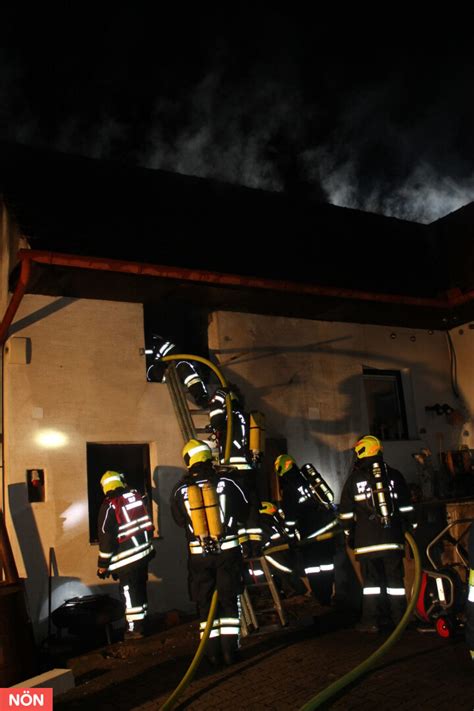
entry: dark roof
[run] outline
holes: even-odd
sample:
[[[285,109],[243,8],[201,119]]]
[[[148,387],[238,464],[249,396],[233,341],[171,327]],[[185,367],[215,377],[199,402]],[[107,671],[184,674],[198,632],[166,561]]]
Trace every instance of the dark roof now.
[[[430,225],[431,232],[435,235],[439,245],[439,252],[442,258],[443,267],[440,282],[450,288],[456,287],[463,290],[474,289],[474,203],[470,203],[438,220]]]
[[[120,164],[14,146],[4,146],[0,153],[0,187],[6,201],[34,248],[114,258],[329,285],[417,295],[435,295],[440,288],[436,250],[427,226],[308,200],[164,171],[127,167]],[[431,268],[420,270],[419,263],[427,260]]]
[[[17,146],[0,147],[0,189],[9,208],[34,249],[180,267],[293,282],[295,289],[253,288],[243,281],[233,286],[175,279],[151,279],[132,275],[95,273],[68,267],[36,265],[29,290],[38,293],[155,302],[165,299],[183,303],[201,303],[203,307],[282,314],[331,320],[383,323],[442,328],[447,313],[419,304],[394,305],[374,298],[370,303],[344,296],[298,294],[298,283],[432,299],[452,285],[439,240],[440,228],[419,224],[281,194],[267,192],[159,170],[151,170]]]

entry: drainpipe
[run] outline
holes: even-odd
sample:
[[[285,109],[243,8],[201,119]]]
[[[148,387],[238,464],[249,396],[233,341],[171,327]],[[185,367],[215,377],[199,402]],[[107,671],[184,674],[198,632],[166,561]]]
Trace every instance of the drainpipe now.
[[[5,421],[4,412],[4,373],[5,351],[5,344],[10,326],[18,309],[27,287],[31,272],[31,261],[27,255],[28,250],[24,250],[25,254],[21,255],[21,271],[14,292],[0,324],[1,373],[2,383],[1,406],[1,435],[3,440],[4,426]],[[1,494],[1,504],[2,510],[4,510],[6,498],[5,465],[5,454],[4,441],[2,442],[2,471]]]
[[[17,311],[26,290],[29,280],[31,272],[31,260],[28,256],[28,250],[21,250],[22,254],[20,255],[21,263],[21,268],[20,275],[13,294],[4,316],[0,325],[0,345],[3,346],[6,340],[9,328]]]

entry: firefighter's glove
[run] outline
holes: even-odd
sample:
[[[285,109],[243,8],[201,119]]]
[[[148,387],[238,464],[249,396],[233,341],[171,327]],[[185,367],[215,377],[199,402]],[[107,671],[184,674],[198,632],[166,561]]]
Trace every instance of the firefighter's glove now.
[[[261,557],[263,552],[262,550],[263,546],[262,541],[257,541],[255,540],[250,542],[251,554],[251,556],[255,558],[260,557]]]
[[[355,532],[353,527],[349,527],[351,528],[346,528],[344,531],[346,541],[349,548],[353,550],[355,547]]]
[[[252,557],[252,547],[250,541],[246,541],[242,543],[241,544],[242,555],[244,559],[248,559]]]
[[[110,574],[108,570],[103,568],[98,568],[97,571],[97,577],[99,577],[101,579],[106,579]]]

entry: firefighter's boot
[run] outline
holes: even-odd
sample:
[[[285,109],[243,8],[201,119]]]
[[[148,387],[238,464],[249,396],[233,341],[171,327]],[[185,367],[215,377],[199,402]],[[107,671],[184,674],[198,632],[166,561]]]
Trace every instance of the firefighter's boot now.
[[[233,635],[222,635],[221,638],[221,645],[223,658],[226,665],[231,665],[238,661],[238,651],[237,636]]]

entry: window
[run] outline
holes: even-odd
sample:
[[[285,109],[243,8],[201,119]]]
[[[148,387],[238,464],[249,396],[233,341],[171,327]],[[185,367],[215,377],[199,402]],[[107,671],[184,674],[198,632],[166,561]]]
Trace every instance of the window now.
[[[166,300],[166,304],[159,306],[144,305],[145,348],[152,348],[154,333],[177,345],[181,353],[196,355],[209,358],[208,343],[208,310],[191,304],[171,303],[171,300]],[[197,365],[198,370],[206,381],[212,375],[205,366],[201,367]],[[145,361],[146,372],[153,362],[152,355],[147,355]]]
[[[152,516],[151,479],[149,457],[149,444],[107,444],[87,443],[87,465],[89,516],[89,537],[90,543],[97,543],[97,523],[99,510],[104,497],[100,482],[102,475],[108,470],[116,471],[124,474],[128,486],[138,490],[141,494],[146,494],[149,512]]]
[[[405,402],[403,392],[401,372],[396,370],[384,370],[363,368],[363,380],[368,416],[369,430],[371,434],[383,440],[408,440],[408,429]]]

